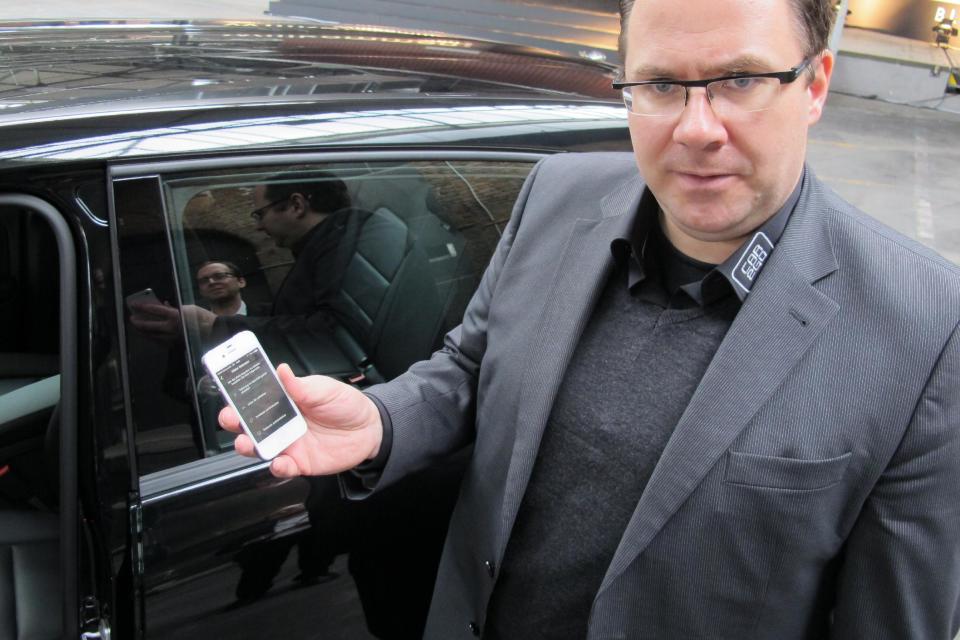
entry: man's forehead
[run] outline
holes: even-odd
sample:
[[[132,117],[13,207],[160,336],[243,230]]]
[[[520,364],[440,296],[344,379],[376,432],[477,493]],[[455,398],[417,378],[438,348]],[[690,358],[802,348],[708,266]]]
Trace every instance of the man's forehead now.
[[[663,60],[645,61],[642,51],[627,69],[627,76],[633,78],[679,78],[694,72],[700,78],[714,77],[745,72],[764,72],[774,70],[772,61],[763,55],[749,53],[733,54],[727,58],[712,58],[708,60],[694,60],[683,65],[673,66],[666,64]]]
[[[213,272],[225,271],[229,271],[225,264],[213,262],[205,265],[198,270],[198,275],[208,272],[215,271]]]
[[[663,0],[638,0],[631,10],[624,41],[626,57],[626,73],[666,72],[666,76],[693,79],[722,75],[726,72],[782,70],[784,63],[797,64],[805,48],[803,28],[791,0]]]

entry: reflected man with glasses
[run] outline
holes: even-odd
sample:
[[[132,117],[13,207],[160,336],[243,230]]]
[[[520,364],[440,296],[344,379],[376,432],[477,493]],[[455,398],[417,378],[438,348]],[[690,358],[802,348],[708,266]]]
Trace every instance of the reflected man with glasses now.
[[[622,89],[633,154],[562,154],[545,159],[532,171],[478,290],[442,349],[386,384],[359,391],[324,377],[298,378],[281,365],[281,378],[308,421],[309,432],[270,463],[277,477],[339,473],[344,489],[359,500],[469,443],[473,454],[448,531],[425,638],[751,638],[764,640],[955,638],[960,618],[960,269],[852,207],[822,183],[805,163],[808,131],[821,117],[834,64],[827,42],[835,10],[833,0],[622,0],[621,10]],[[241,454],[254,455],[231,409],[219,416]]]
[[[257,229],[267,234],[279,247],[289,249],[294,257],[294,264],[286,276],[275,296],[270,315],[311,317],[319,313],[332,314],[334,300],[340,288],[348,260],[353,254],[355,238],[346,237],[348,229],[358,226],[351,218],[361,214],[351,208],[351,200],[345,183],[333,174],[315,172],[308,181],[294,174],[274,176],[254,188],[254,209],[250,215],[257,225]]]
[[[246,281],[237,266],[231,262],[222,261],[208,261],[201,264],[196,273],[196,281],[200,295],[210,306],[210,310],[217,316],[237,315],[244,316],[248,315],[247,306],[241,295],[241,291],[246,285]]]
[[[249,213],[259,230],[267,234],[279,247],[287,249],[293,254],[294,262],[277,291],[270,307],[252,315],[241,313],[220,313],[212,306],[211,311],[195,306],[185,306],[180,310],[190,325],[198,327],[201,336],[212,344],[244,330],[253,330],[268,349],[273,345],[278,355],[291,353],[290,344],[295,341],[306,342],[330,335],[336,323],[336,301],[347,265],[355,250],[357,229],[368,213],[351,207],[351,200],[345,183],[335,175],[325,172],[313,172],[308,179],[297,173],[274,175],[254,188],[254,209]],[[219,261],[201,265],[197,281],[201,296],[238,294],[245,282],[236,269],[222,269],[226,263]]]
[[[329,370],[323,354],[335,353],[333,347],[321,348],[321,344],[330,345],[339,315],[337,301],[346,269],[355,252],[358,230],[370,214],[352,206],[346,184],[333,173],[313,171],[308,178],[297,172],[272,176],[254,188],[254,209],[249,213],[259,230],[267,234],[279,247],[287,249],[293,254],[294,261],[268,307],[249,314],[238,293],[247,284],[235,267],[231,268],[221,260],[205,263],[198,270],[197,284],[200,295],[211,303],[211,310],[195,305],[184,305],[178,309],[166,305],[142,304],[130,320],[143,332],[164,340],[178,339],[182,335],[181,321],[207,345],[212,346],[241,331],[253,330],[271,356],[291,364],[301,373]],[[224,296],[223,305],[214,304],[217,296]],[[345,367],[338,359],[334,364],[341,369]],[[234,313],[224,313],[234,307]]]

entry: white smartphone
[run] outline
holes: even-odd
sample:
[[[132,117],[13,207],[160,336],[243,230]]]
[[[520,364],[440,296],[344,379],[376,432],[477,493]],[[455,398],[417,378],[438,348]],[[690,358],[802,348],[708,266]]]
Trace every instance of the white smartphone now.
[[[235,335],[228,340],[207,352],[201,360],[227,402],[239,415],[241,428],[253,441],[257,454],[264,460],[272,459],[306,432],[306,424],[298,409],[286,393],[277,376],[274,368],[255,335],[248,330]]]

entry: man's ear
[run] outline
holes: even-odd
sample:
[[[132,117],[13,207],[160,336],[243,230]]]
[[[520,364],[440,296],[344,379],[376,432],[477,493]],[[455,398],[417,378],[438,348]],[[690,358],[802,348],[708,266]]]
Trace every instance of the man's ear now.
[[[246,282],[244,277],[238,275],[237,280],[238,287],[242,289],[246,286]]]
[[[809,125],[813,125],[820,119],[827,96],[835,61],[834,55],[829,49],[825,49],[817,58],[814,78],[807,88],[811,100],[808,121]]]
[[[304,195],[300,193],[293,193],[289,199],[289,205],[291,209],[295,214],[297,218],[302,218],[310,209],[309,203]]]

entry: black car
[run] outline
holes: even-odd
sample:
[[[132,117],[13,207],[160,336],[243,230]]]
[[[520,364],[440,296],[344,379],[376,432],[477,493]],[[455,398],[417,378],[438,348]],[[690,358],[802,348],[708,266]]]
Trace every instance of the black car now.
[[[253,23],[155,24],[143,22],[65,23],[0,24],[0,572],[0,636],[15,638],[227,638],[415,638],[421,635],[448,517],[469,450],[364,502],[341,500],[336,478],[277,480],[260,461],[239,457],[215,420],[221,401],[200,366],[200,355],[233,327],[253,328],[275,362],[288,361],[299,374],[325,373],[362,386],[392,377],[431,352],[458,322],[496,243],[526,174],[543,155],[570,150],[628,150],[625,112],[610,86],[614,68],[543,52],[434,34],[306,24]],[[275,185],[323,185],[344,184],[351,212],[334,252],[322,324],[314,323],[309,291],[286,296],[306,306],[278,309],[278,299],[304,250],[264,233],[256,194]],[[186,310],[211,306],[200,287],[219,280],[237,284],[248,316],[217,319],[218,334],[192,323]],[[174,312],[166,334],[131,321],[145,295]],[[209,263],[231,265],[197,281],[197,271]]]

